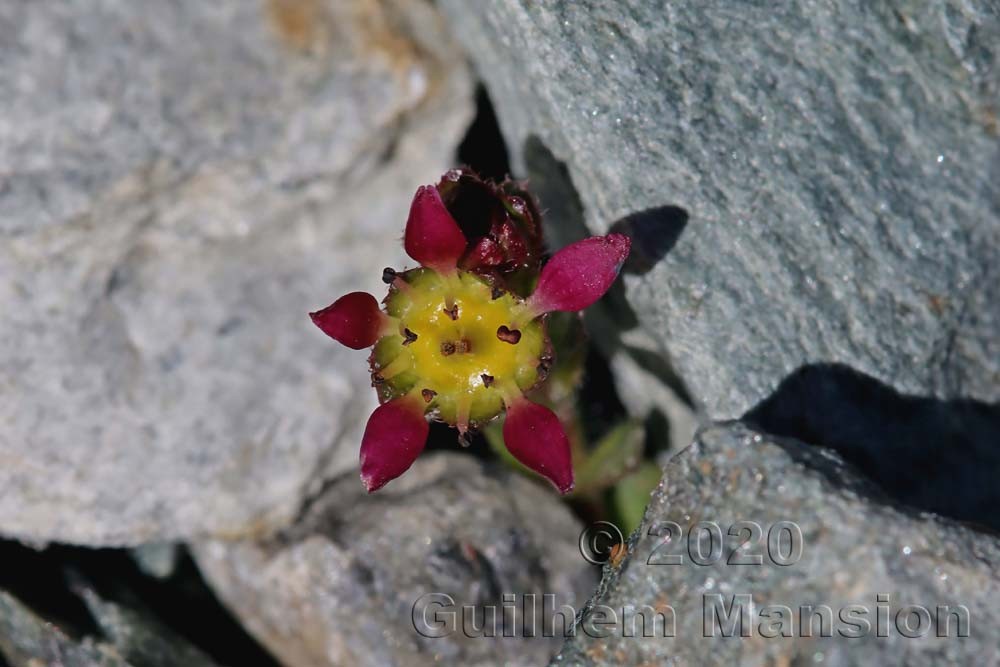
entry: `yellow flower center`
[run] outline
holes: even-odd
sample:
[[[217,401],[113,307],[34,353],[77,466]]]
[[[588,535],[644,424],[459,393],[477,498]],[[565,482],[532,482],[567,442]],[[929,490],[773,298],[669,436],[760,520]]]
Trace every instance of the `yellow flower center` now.
[[[428,407],[442,420],[461,429],[482,424],[501,412],[505,395],[517,394],[532,387],[539,378],[538,367],[547,348],[544,326],[540,320],[518,324],[523,302],[509,293],[495,294],[490,284],[476,274],[460,271],[448,277],[423,267],[403,274],[404,284],[392,289],[386,303],[387,314],[398,321],[398,330],[383,337],[376,344],[372,361],[373,379],[385,400],[414,391],[420,392]]]

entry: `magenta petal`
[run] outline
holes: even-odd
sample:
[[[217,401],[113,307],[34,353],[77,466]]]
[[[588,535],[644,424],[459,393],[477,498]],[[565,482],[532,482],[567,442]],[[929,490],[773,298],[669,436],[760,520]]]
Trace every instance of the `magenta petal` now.
[[[357,350],[372,346],[378,340],[385,325],[385,318],[375,297],[365,292],[353,292],[343,296],[326,308],[310,314],[312,321],[325,333],[344,345]]]
[[[631,242],[630,238],[621,234],[611,234],[601,237],[591,237],[567,246],[556,253],[543,268],[536,288],[529,302],[536,312],[565,311],[577,311],[587,308],[599,299],[612,285],[629,253]]]
[[[503,429],[504,440],[508,451],[521,463],[550,480],[562,494],[572,490],[574,483],[569,440],[557,416],[547,408],[524,399],[520,399],[507,407],[507,414]]]
[[[466,248],[466,239],[458,225],[446,208],[436,187],[432,185],[418,188],[411,205],[405,231],[404,246],[408,255],[422,265],[443,272],[453,271]]]
[[[405,397],[391,401],[376,408],[368,420],[362,442],[360,453],[361,478],[368,492],[372,493],[402,474],[410,467],[425,446],[430,426],[424,416],[424,407],[420,399]]]

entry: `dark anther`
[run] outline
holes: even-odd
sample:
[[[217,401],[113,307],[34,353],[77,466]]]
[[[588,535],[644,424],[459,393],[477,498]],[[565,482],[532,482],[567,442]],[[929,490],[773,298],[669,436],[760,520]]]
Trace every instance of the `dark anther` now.
[[[414,342],[418,339],[417,335],[407,328],[404,328],[404,336],[405,340],[403,341],[402,345],[406,346]]]
[[[481,378],[485,387],[489,388],[493,385],[495,380],[493,376],[488,374],[481,374]]]
[[[544,380],[548,375],[554,363],[554,356],[550,349],[541,354],[537,368],[537,370],[541,380]]]
[[[517,344],[521,337],[521,332],[516,329],[510,329],[505,325],[501,325],[497,331],[497,338],[502,341],[512,344]]]
[[[505,294],[504,290],[498,286],[494,285],[492,288],[491,296],[492,300],[496,300]]]
[[[441,352],[443,356],[449,356],[455,353],[456,349],[455,344],[449,341],[441,343]]]
[[[467,353],[471,351],[471,346],[470,342],[466,339],[462,339],[456,343],[455,347],[455,351],[459,353]]]
[[[425,402],[426,403],[430,403],[437,394],[438,393],[428,388],[424,388],[421,392],[421,394]]]
[[[373,372],[371,376],[372,386],[378,386],[384,383],[385,379],[377,372]]]
[[[453,321],[458,319],[458,304],[453,304],[450,309],[448,308],[444,308],[442,309]]]
[[[386,284],[392,284],[397,276],[397,272],[390,267],[383,268],[382,277],[382,281]]]

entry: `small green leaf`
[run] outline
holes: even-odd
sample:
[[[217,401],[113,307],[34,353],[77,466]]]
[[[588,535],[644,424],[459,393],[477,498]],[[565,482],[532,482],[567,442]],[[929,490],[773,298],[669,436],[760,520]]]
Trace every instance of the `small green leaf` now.
[[[613,499],[615,509],[619,517],[619,525],[626,536],[636,529],[641,522],[652,491],[659,483],[662,470],[655,464],[647,461],[639,469],[622,479],[615,488]]]
[[[642,457],[644,430],[641,422],[630,420],[619,424],[605,434],[585,459],[579,462],[576,468],[576,494],[585,495],[609,487],[639,465]]]

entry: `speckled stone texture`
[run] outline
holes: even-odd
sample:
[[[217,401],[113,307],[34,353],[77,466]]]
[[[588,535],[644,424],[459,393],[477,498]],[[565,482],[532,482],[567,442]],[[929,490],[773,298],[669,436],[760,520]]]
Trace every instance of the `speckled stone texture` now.
[[[1000,261],[1000,143],[998,137],[1000,6],[994,1],[911,0],[900,2],[671,3],[661,0],[502,0],[486,3],[439,1],[488,86],[517,168],[531,175],[531,147],[540,146],[566,165],[592,231],[601,231],[623,216],[649,210],[644,237],[655,241],[673,232],[669,205],[687,211],[688,222],[670,248],[640,241],[633,249],[651,263],[647,272],[627,279],[629,300],[639,319],[711,418],[737,418],[772,392],[783,378],[805,364],[842,362],[910,394],[1000,400]]]
[[[424,637],[414,628],[413,613],[418,601],[431,594],[449,594],[457,606],[504,606],[504,595],[555,595],[557,603],[581,608],[595,583],[593,568],[576,551],[581,525],[552,491],[497,464],[485,466],[469,457],[448,453],[424,454],[405,475],[369,497],[353,474],[332,483],[291,528],[266,541],[212,542],[195,547],[197,561],[208,581],[249,630],[284,663],[292,667],[312,667],[349,665],[411,667],[435,664],[477,666],[544,664],[558,649],[562,639],[542,636],[528,638],[511,623],[511,637],[504,637],[499,615],[496,638],[477,636],[471,626],[452,625],[447,636]],[[440,607],[430,607],[429,619]]]
[[[88,585],[79,582],[73,591],[82,598],[96,626],[94,634],[80,633],[78,628],[71,630],[65,628],[59,619],[44,617],[0,588],[0,663],[17,667],[214,667],[216,663],[181,637],[145,612],[103,598]]]
[[[61,664],[67,667],[128,667],[128,663],[107,647],[77,643],[59,629],[38,616],[18,600],[4,591],[0,591],[0,657],[13,667],[32,667],[36,665]]]
[[[462,56],[433,7],[422,0],[281,0],[166,3],[117,0],[84,5],[17,1],[0,4],[0,389],[0,534],[31,540],[105,545],[265,532],[291,520],[303,500],[333,474],[356,468],[359,437],[376,397],[369,391],[364,354],[340,348],[314,327],[306,315],[350,290],[380,288],[380,267],[404,260],[399,238],[413,191],[444,171],[471,115],[471,84]]]
[[[790,440],[775,439],[736,423],[716,425],[701,432],[693,444],[670,461],[641,526],[629,542],[628,557],[617,569],[608,567],[593,603],[607,605],[622,617],[625,605],[673,609],[674,637],[643,636],[641,624],[633,637],[622,637],[613,625],[591,628],[611,634],[605,639],[591,637],[581,628],[552,665],[797,665],[860,666],[880,664],[917,666],[998,664],[1000,653],[994,630],[1000,623],[995,601],[1000,591],[995,574],[1000,562],[1000,543],[997,538],[933,516],[899,508],[830,452]],[[933,624],[939,605],[968,608],[969,638],[959,638],[958,618],[951,616],[950,636],[936,637],[937,627],[910,620],[912,630],[923,628],[927,635],[910,639],[897,630],[896,613],[910,604],[928,609]],[[715,638],[705,638],[704,608],[717,604],[710,596],[721,594],[725,610],[742,594],[750,594],[755,608],[744,627],[751,636],[723,638],[714,620]],[[785,605],[793,611],[792,637],[765,637],[760,625],[775,619],[759,615],[767,605]],[[803,605],[828,605],[833,613],[832,638],[822,638],[819,621],[813,621],[813,638],[805,637],[798,616]],[[780,522],[793,522],[801,529],[801,557],[792,560],[788,536],[781,547],[768,547],[769,531]],[[707,535],[701,538],[701,551],[690,545],[689,536],[700,522],[716,522],[725,540],[715,561]],[[839,620],[840,610],[855,604],[867,610],[868,634]],[[742,551],[734,552],[750,535],[730,528],[746,521],[759,523],[763,535]],[[665,522],[676,522],[683,534],[665,543]],[[762,564],[729,564],[730,559],[747,559],[759,555]],[[888,607],[889,621],[878,621],[879,606]],[[680,554],[681,564],[661,564],[671,556]],[[841,631],[863,635],[845,639]]]

